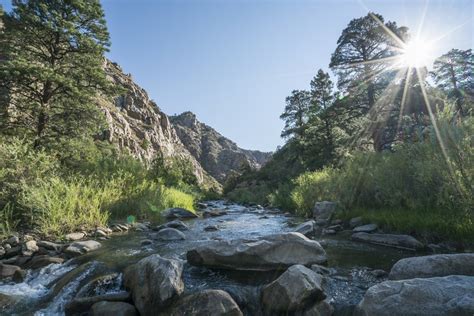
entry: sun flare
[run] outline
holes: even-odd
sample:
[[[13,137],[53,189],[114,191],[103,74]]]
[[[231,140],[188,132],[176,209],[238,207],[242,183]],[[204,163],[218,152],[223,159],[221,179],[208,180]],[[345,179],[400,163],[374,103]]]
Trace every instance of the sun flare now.
[[[429,42],[417,39],[415,39],[405,44],[402,49],[401,60],[401,64],[406,67],[411,67],[418,68],[428,66],[432,58],[431,56],[432,48]]]

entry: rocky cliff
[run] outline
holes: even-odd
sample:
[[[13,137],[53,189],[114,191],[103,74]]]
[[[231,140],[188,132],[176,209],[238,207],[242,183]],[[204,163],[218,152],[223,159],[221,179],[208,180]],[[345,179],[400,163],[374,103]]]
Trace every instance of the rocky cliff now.
[[[124,74],[121,68],[113,62],[105,61],[104,66],[108,79],[125,89],[125,94],[119,96],[112,100],[104,98],[99,99],[99,105],[104,112],[109,127],[104,133],[104,138],[117,145],[121,150],[126,151],[145,162],[151,162],[158,153],[162,153],[165,157],[176,156],[187,159],[192,163],[199,182],[210,185],[216,184],[215,179],[208,175],[197,160],[188,151],[180,141],[167,115],[161,111],[155,102],[151,100],[145,90],[135,83],[130,75]]]
[[[243,164],[247,164],[256,169],[260,168],[271,157],[271,153],[241,149],[232,141],[223,136],[211,127],[198,121],[195,114],[191,112],[185,112],[179,115],[170,117],[171,122],[175,129],[177,134],[181,141],[187,149],[208,173],[220,182],[223,183],[227,176],[234,171],[238,171]]]

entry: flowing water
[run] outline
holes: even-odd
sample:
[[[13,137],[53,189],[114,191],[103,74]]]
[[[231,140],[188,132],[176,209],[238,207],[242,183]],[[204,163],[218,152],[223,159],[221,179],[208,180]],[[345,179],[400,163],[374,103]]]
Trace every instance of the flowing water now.
[[[0,301],[9,300],[8,308],[1,311],[2,315],[64,315],[64,305],[75,297],[84,297],[123,291],[121,273],[124,268],[147,256],[157,253],[167,258],[185,259],[187,251],[202,243],[215,239],[249,239],[276,233],[291,231],[298,222],[303,222],[302,218],[285,216],[271,211],[250,209],[237,204],[227,205],[221,201],[210,202],[210,208],[226,209],[227,215],[202,219],[196,219],[185,221],[190,229],[184,232],[187,240],[168,242],[155,242],[146,246],[141,246],[141,241],[149,238],[149,232],[131,232],[113,236],[111,239],[101,242],[103,248],[61,264],[54,264],[37,271],[30,271],[23,283],[0,283]],[[414,255],[414,253],[349,241],[350,235],[342,233],[335,236],[328,236],[318,239],[327,251],[328,263],[331,272],[325,286],[325,291],[333,301],[337,311],[342,314],[361,299],[367,288],[380,281],[369,272],[373,269],[389,270],[394,263],[401,258]],[[222,289],[229,292],[247,315],[258,314],[258,294],[261,287],[278,277],[281,272],[251,272],[215,270],[192,266],[185,264],[183,275],[186,293],[205,289]],[[205,231],[204,227],[215,225],[219,227],[218,231]]]

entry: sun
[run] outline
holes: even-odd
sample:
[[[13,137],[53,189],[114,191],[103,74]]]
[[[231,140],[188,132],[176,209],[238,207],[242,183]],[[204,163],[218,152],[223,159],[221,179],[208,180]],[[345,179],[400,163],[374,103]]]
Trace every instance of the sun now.
[[[432,59],[432,48],[430,42],[419,39],[414,39],[404,44],[403,48],[401,50],[401,64],[405,67],[421,68],[422,67],[428,66]]]

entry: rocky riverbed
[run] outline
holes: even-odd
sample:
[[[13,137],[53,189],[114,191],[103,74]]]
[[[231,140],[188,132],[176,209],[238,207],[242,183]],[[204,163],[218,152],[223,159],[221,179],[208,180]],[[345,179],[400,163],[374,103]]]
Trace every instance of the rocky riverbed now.
[[[161,225],[138,224],[132,225],[119,224],[86,235],[82,233],[68,236],[69,242],[61,244],[34,240],[10,240],[6,248],[17,247],[17,253],[4,256],[1,263],[0,306],[2,315],[223,315],[389,315],[472,315],[474,311],[474,254],[453,254],[429,255],[425,246],[407,236],[383,234],[375,227],[361,223],[356,219],[348,223],[330,221],[331,206],[324,203],[316,208],[315,221],[308,222],[277,210],[243,206],[219,201],[212,201],[205,204],[198,217],[183,210],[169,210],[166,214],[167,221]]]

